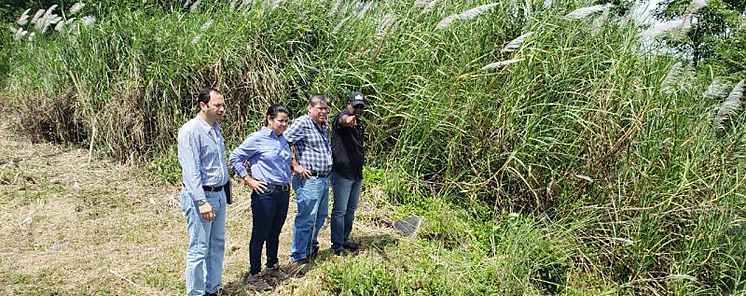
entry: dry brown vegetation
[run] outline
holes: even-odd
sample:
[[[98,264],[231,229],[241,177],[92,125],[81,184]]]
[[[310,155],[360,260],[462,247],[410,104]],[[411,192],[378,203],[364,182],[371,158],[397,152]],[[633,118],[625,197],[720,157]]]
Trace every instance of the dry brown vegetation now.
[[[36,144],[11,134],[5,125],[0,130],[0,190],[4,198],[0,203],[4,207],[1,230],[5,234],[0,240],[0,294],[25,295],[100,295],[129,295],[141,293],[152,295],[175,295],[183,292],[183,265],[187,234],[181,210],[177,202],[180,187],[164,184],[137,167],[104,160],[88,161],[88,153],[85,149],[67,148],[46,143]],[[238,201],[229,208],[224,283],[231,294],[240,295],[250,293],[239,283],[247,270],[248,238],[250,231],[250,215],[246,189],[239,185],[237,191]],[[322,254],[305,277],[281,283],[274,292],[281,294],[320,294],[321,266],[342,260],[329,255],[329,231],[326,225],[321,238]],[[364,207],[356,231],[358,235],[384,235],[391,230],[371,224],[375,211]],[[281,238],[280,260],[287,263],[294,207],[293,202]],[[358,256],[367,256],[365,250]]]

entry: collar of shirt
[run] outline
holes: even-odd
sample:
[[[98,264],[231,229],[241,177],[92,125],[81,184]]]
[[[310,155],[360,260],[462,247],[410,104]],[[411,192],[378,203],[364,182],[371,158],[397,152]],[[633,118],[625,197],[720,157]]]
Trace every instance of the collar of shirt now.
[[[261,128],[262,135],[272,137],[270,138],[277,139],[281,139],[279,138],[283,135],[279,135],[276,133],[271,129],[266,126]]]
[[[197,118],[199,123],[198,126],[205,132],[209,132],[209,130],[213,128],[213,127],[208,124],[201,116],[197,115],[196,118]]]

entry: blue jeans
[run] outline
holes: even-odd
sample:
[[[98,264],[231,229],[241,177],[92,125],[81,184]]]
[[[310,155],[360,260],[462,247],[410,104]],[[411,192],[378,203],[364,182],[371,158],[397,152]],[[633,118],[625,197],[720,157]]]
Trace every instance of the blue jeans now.
[[[319,244],[317,237],[328,213],[329,178],[310,177],[306,180],[295,174],[292,181],[292,185],[295,191],[298,211],[295,219],[291,249],[291,261],[297,261],[306,259],[312,254],[310,254]]]
[[[333,196],[333,204],[331,216],[331,238],[333,250],[342,250],[345,243],[348,242],[354,219],[354,214],[357,208],[361,191],[362,179],[355,180],[346,178],[334,172],[331,175],[331,180]]]
[[[262,193],[252,192],[251,198],[252,220],[252,230],[249,249],[250,275],[258,274],[261,270],[261,260],[262,250],[266,241],[266,254],[267,258],[266,267],[274,267],[278,262],[278,255],[279,237],[287,215],[289,202],[289,191],[269,190]]]
[[[186,289],[187,295],[202,295],[207,292],[216,293],[221,287],[225,239],[226,203],[226,197],[224,192],[205,192],[207,200],[214,209],[216,216],[215,221],[209,222],[202,219],[196,204],[186,192],[182,190],[181,197],[181,206],[185,215],[189,234],[189,244],[186,254]]]

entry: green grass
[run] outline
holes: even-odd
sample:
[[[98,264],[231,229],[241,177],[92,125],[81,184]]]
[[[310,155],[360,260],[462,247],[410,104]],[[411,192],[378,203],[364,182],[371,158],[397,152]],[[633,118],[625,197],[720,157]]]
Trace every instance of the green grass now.
[[[99,10],[97,25],[47,35],[32,43],[13,43],[3,87],[24,131],[55,141],[70,142],[122,160],[149,161],[149,170],[169,182],[178,182],[179,175],[173,147],[178,127],[194,114],[194,94],[206,84],[224,91],[230,114],[222,126],[230,149],[259,127],[261,113],[271,101],[287,104],[300,117],[308,93],[327,93],[334,111],[343,107],[346,94],[359,90],[370,97],[366,116],[369,187],[378,186],[386,195],[375,203],[396,205],[395,218],[417,213],[428,220],[418,240],[402,245],[392,262],[360,258],[325,270],[330,292],[345,294],[553,294],[690,294],[740,293],[746,286],[743,270],[746,240],[743,225],[746,189],[746,115],[741,111],[727,121],[725,130],[713,130],[706,115],[719,100],[701,97],[712,77],[727,75],[701,64],[696,77],[681,85],[671,94],[661,94],[660,85],[675,58],[645,54],[639,47],[636,27],[611,22],[595,35],[590,28],[591,19],[571,21],[560,18],[568,11],[586,4],[583,0],[558,3],[550,9],[503,2],[484,15],[437,31],[433,28],[442,18],[486,2],[472,1],[439,4],[428,14],[408,2],[380,2],[363,18],[350,17],[337,33],[333,29],[356,8],[350,6],[330,16],[331,3],[298,0],[285,2],[275,11],[265,11],[257,4],[247,15],[229,11],[228,7],[203,5],[195,14],[154,7]],[[499,52],[507,42],[527,31],[536,32],[522,48],[512,53]],[[388,12],[397,15],[393,32],[382,38],[376,37],[377,27]],[[495,71],[480,71],[485,64],[511,58],[524,58],[523,62]],[[215,24],[200,34],[199,27],[210,18]],[[203,36],[198,44],[190,42],[197,33]],[[695,282],[675,275],[695,277]]]

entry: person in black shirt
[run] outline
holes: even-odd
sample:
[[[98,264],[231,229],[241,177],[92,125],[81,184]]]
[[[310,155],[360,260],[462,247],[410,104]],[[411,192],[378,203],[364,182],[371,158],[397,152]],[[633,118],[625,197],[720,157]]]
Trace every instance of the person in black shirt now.
[[[332,124],[332,158],[333,162],[331,178],[333,197],[333,206],[331,216],[331,231],[332,249],[334,254],[342,256],[358,249],[358,245],[349,240],[354,218],[354,214],[358,204],[362,185],[364,157],[364,149],[363,145],[364,131],[360,118],[364,110],[365,102],[364,96],[358,92],[354,92],[350,96],[347,106],[336,115]]]

